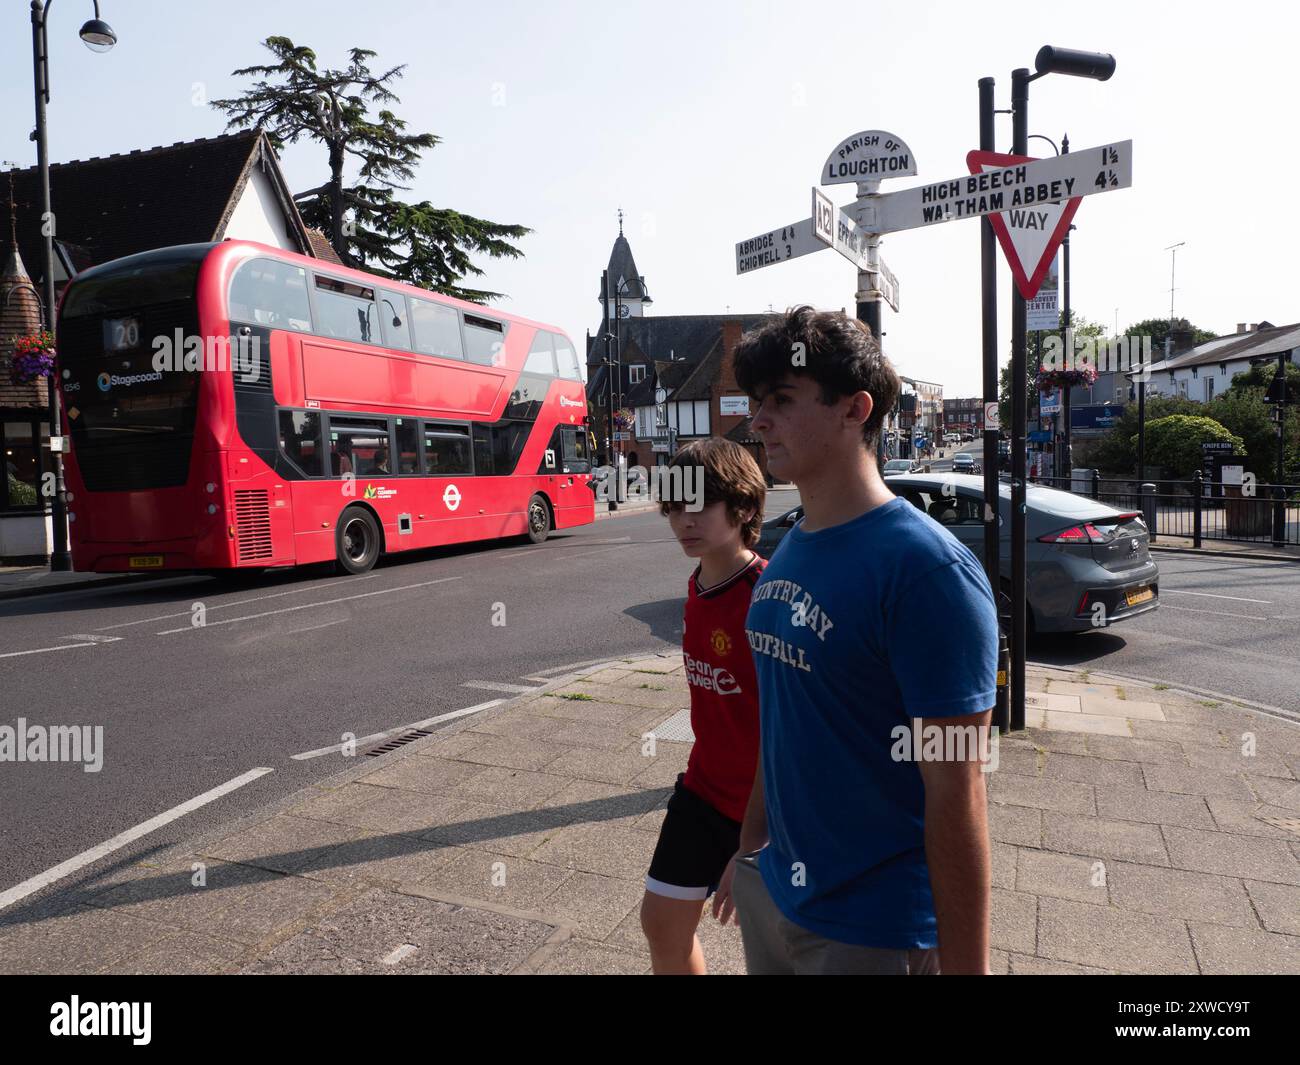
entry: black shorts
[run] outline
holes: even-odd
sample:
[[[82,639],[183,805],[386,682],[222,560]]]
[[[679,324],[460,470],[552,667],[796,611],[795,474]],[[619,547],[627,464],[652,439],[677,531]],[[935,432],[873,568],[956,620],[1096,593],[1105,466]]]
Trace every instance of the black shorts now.
[[[715,891],[729,860],[738,852],[741,824],[726,817],[703,799],[682,785],[683,774],[679,774],[674,793],[670,798],[646,881],[646,891],[674,899],[705,900]]]

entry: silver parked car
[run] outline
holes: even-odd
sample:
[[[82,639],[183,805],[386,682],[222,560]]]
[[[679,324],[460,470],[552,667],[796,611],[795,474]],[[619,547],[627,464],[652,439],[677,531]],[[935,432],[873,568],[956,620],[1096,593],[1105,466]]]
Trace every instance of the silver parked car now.
[[[1149,555],[1147,529],[1140,516],[1080,495],[1030,484],[1026,489],[1027,569],[1027,615],[1030,634],[1091,631],[1158,609],[1158,565]],[[887,477],[891,490],[937,520],[983,561],[983,478],[959,474],[908,474]],[[1010,485],[999,483],[1000,548],[1002,591],[1010,593]],[[765,522],[756,551],[769,558],[787,531],[802,517],[802,506]]]

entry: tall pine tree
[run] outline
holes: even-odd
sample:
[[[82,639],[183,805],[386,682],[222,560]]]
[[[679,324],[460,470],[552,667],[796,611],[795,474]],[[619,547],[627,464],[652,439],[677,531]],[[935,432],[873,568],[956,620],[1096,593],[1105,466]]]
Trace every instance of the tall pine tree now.
[[[491,222],[426,202],[404,203],[395,193],[407,190],[422,151],[438,144],[441,139],[432,133],[413,134],[387,106],[401,102],[389,86],[403,75],[404,65],[376,75],[368,67],[376,52],[353,47],[346,70],[318,69],[315,52],[276,35],[263,42],[278,62],[241,68],[233,74],[259,79],[239,96],[211,102],[228,116],[227,130],[261,126],[278,152],[301,139],[317,141],[327,148],[329,177],[324,183],[293,196],[306,223],[323,231],[344,263],[470,301],[485,302],[502,294],[460,286],[463,277],[484,273],[470,259],[478,252],[494,258],[521,258],[522,252],[510,242],[531,232],[527,227]],[[345,184],[345,164],[351,159],[358,167],[353,184]]]

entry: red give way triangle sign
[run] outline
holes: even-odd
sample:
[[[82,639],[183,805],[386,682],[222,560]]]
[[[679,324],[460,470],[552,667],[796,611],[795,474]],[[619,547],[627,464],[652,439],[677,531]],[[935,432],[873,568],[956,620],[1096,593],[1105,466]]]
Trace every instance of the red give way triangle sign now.
[[[1075,197],[1064,201],[1035,203],[1002,212],[987,215],[1007,259],[1018,289],[1025,299],[1031,299],[1036,295],[1083,197]],[[1034,161],[1033,157],[972,150],[967,157],[969,171],[972,175]]]

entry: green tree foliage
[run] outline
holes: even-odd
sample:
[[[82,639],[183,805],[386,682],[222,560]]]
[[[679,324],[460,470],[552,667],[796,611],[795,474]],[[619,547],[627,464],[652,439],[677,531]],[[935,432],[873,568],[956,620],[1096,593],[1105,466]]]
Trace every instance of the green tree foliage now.
[[[1242,439],[1211,418],[1198,415],[1175,414],[1149,422],[1147,426],[1147,449],[1148,461],[1166,468],[1179,478],[1190,478],[1202,464],[1202,442],[1231,442],[1235,455],[1245,452]],[[1131,443],[1136,449],[1136,433]]]
[[[1132,402],[1126,405],[1122,414],[1113,427],[1093,445],[1088,454],[1088,463],[1097,467],[1103,474],[1126,477],[1137,473],[1138,403]],[[1204,413],[1203,405],[1182,396],[1149,396],[1146,402],[1146,417],[1148,428],[1154,420],[1177,414],[1196,415]],[[1148,466],[1157,464],[1150,451],[1150,438],[1148,434],[1146,460]]]
[[[1275,362],[1254,364],[1247,371],[1235,374],[1229,387],[1233,391],[1258,389],[1262,396],[1268,389],[1275,377],[1277,367]],[[1287,391],[1286,398],[1288,404],[1300,406],[1300,365],[1288,362],[1284,364]]]
[[[412,133],[387,105],[401,103],[390,86],[403,75],[404,65],[376,75],[368,67],[374,51],[352,47],[346,69],[318,69],[316,53],[280,35],[262,42],[277,62],[238,69],[234,75],[259,79],[239,96],[211,102],[228,116],[228,129],[263,128],[278,152],[301,139],[319,142],[327,149],[328,180],[293,196],[307,224],[323,230],[344,263],[474,302],[485,302],[501,294],[459,286],[461,278],[482,275],[469,256],[478,253],[495,258],[519,258],[522,254],[510,241],[532,232],[526,227],[491,222],[423,201],[411,204],[398,199],[395,192],[407,189],[423,150],[436,146],[441,139],[431,133]],[[357,167],[354,183],[345,183],[345,163]]]
[[[1152,318],[1133,323],[1126,329],[1125,336],[1152,336],[1152,356],[1157,359],[1163,358],[1165,339],[1170,330],[1170,320],[1166,318]],[[1192,325],[1186,318],[1174,318],[1173,323],[1175,338],[1170,354],[1186,349],[1185,343],[1180,347],[1180,337],[1190,334],[1192,347],[1216,338],[1219,334],[1208,331]]]

